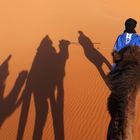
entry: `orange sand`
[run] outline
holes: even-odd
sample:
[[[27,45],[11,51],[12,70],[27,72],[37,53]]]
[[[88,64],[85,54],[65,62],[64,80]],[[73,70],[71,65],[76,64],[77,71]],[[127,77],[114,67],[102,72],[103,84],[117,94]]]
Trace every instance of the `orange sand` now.
[[[72,0],[68,2],[64,0],[57,1],[53,0],[35,0],[37,1],[29,0],[22,0],[8,1],[6,0],[0,3],[0,13],[1,17],[0,28],[0,65],[7,58],[9,54],[12,54],[12,58],[9,62],[9,75],[6,81],[6,87],[4,93],[4,97],[8,96],[14,84],[19,72],[23,70],[27,70],[29,71],[36,53],[36,51],[41,41],[47,33],[51,38],[57,51],[58,51],[58,41],[61,39],[67,39],[74,42],[77,41],[78,36],[77,31],[81,30],[94,42],[100,42],[101,44],[95,46],[102,55],[111,63],[111,56],[110,54],[117,35],[122,32],[124,20],[128,17],[133,17],[137,19],[138,23],[137,31],[140,33],[140,18],[138,13],[140,13],[139,0],[131,1],[125,0],[122,2],[121,0],[115,1],[104,0],[101,2],[94,0],[82,0],[84,1],[76,0],[78,1]],[[110,120],[106,105],[108,95],[109,97],[110,92],[95,65],[88,60],[85,55],[82,47],[78,44],[71,44],[69,47],[69,57],[66,63],[65,70],[64,85],[64,126],[65,140],[105,140],[106,138],[108,124]],[[22,104],[5,119],[0,129],[0,140],[15,140],[17,135],[21,108]],[[32,95],[26,128],[24,134],[23,140],[32,140],[33,128],[34,128],[35,114],[34,99]],[[53,140],[54,136],[52,119],[50,105],[49,106],[48,115],[43,134],[42,140]],[[135,138],[134,140],[140,140],[140,134],[139,132],[140,128],[140,102],[137,102],[137,108],[136,121],[134,130]],[[109,70],[104,63],[102,67],[105,73],[107,74]],[[7,108],[3,107],[0,112],[4,112]],[[127,2],[127,8],[124,8],[126,4]]]

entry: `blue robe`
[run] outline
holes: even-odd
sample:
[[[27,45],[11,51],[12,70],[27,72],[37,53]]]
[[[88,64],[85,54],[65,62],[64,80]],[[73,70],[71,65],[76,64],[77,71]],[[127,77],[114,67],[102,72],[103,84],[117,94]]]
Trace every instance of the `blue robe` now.
[[[140,36],[138,34],[134,33],[124,33],[120,35],[119,35],[114,46],[114,50],[118,52],[123,48],[129,46],[136,46],[140,47]]]

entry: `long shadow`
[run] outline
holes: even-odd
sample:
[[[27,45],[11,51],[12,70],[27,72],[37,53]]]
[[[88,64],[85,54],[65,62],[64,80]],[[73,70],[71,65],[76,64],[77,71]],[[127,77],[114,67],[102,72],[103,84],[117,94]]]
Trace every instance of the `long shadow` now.
[[[9,55],[5,61],[1,64],[0,69],[0,128],[4,122],[16,109],[21,103],[21,98],[18,99],[19,94],[24,83],[26,79],[27,75],[27,71],[24,71],[20,72],[18,76],[12,89],[8,95],[9,96],[4,97],[4,93],[6,84],[5,85],[6,81],[6,80],[9,74],[8,65],[9,67],[8,63],[11,58],[11,55]]]
[[[32,64],[31,70],[30,70],[26,84],[25,88],[23,92],[23,103],[20,118],[18,132],[17,136],[17,140],[22,140],[26,125],[28,116],[31,97],[33,95],[35,103],[35,112],[36,110],[35,118],[35,122],[33,136],[32,140],[40,140],[42,139],[43,131],[45,124],[47,120],[48,108],[48,101],[50,101],[50,105],[53,121],[54,134],[55,140],[64,140],[64,121],[63,117],[64,101],[64,91],[63,82],[65,74],[65,67],[66,61],[68,58],[68,46],[70,42],[65,40],[61,40],[59,46],[60,50],[58,54],[52,45],[53,43],[49,37],[50,36],[46,36],[41,42],[39,47],[38,47],[36,55]],[[55,93],[55,92],[57,88],[57,93]]]
[[[102,67],[103,63],[105,63],[109,69],[110,71],[111,69],[111,65],[107,59],[94,47],[94,45],[89,37],[86,36],[82,31],[78,31],[79,35],[78,40],[82,47],[83,47],[85,56],[86,56],[89,61],[95,65],[103,79],[107,86],[108,86],[107,78],[105,73]]]

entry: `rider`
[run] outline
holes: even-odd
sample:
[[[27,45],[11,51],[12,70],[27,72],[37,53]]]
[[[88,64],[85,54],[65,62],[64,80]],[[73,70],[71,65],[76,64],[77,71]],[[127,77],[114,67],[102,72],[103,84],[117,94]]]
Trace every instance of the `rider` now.
[[[125,22],[125,28],[124,32],[120,35],[118,37],[114,46],[113,55],[114,57],[115,53],[117,53],[122,49],[125,47],[132,46],[140,46],[140,37],[136,32],[135,28],[137,24],[137,21],[136,20],[132,18],[128,18]],[[113,70],[116,65],[115,62],[112,66]]]

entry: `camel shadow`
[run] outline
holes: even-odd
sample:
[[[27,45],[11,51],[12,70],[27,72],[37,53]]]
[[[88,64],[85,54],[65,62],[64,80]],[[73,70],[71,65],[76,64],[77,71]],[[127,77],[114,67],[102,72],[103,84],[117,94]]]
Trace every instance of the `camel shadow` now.
[[[63,85],[65,73],[65,65],[68,58],[68,47],[70,43],[69,41],[65,40],[61,40],[59,44],[59,49],[60,49],[59,53],[56,53],[56,51],[52,44],[53,44],[52,40],[47,35],[41,42],[37,50],[37,52],[33,61],[23,93],[23,98],[22,103],[23,101],[18,129],[17,140],[22,140],[26,125],[28,116],[31,98],[32,94],[34,99],[35,105],[35,121],[32,140],[40,140],[42,139],[43,131],[45,124],[47,120],[48,110],[48,106],[50,100],[50,105],[53,122],[54,135],[55,139],[56,140],[64,140],[64,121],[63,117],[64,101],[64,89]]]
[[[18,76],[12,89],[9,94],[5,97],[4,98],[4,93],[6,85],[6,80],[9,74],[9,70],[8,69],[9,65],[8,63],[11,58],[11,55],[9,55],[5,61],[1,64],[0,69],[0,127],[2,126],[5,121],[16,109],[21,103],[21,98],[18,99],[19,94],[22,88],[22,86],[23,86],[27,76],[27,71],[24,71],[20,72]]]
[[[89,37],[88,37],[81,31],[78,32],[79,34],[78,40],[82,47],[83,47],[84,53],[88,60],[95,65],[99,72],[102,78],[108,87],[107,77],[102,67],[103,63],[105,63],[109,69],[110,71],[111,69],[111,65],[107,59],[94,47],[94,45]]]

